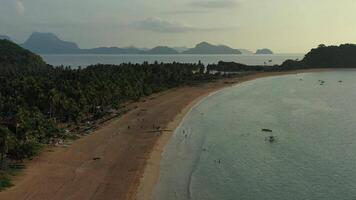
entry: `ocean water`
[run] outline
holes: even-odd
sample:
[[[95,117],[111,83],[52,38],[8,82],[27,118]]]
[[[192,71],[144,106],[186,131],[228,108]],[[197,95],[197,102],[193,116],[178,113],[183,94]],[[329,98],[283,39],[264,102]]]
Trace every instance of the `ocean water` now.
[[[219,200],[356,200],[356,71],[339,71],[298,74],[258,79],[225,89],[208,97],[192,109],[176,130],[164,152],[161,164],[160,179],[153,195],[153,199],[164,200],[171,199]],[[272,143],[265,139],[272,134],[277,140]],[[272,133],[261,132],[264,128],[273,130]],[[320,85],[319,79],[325,81],[324,85]]]
[[[212,64],[217,63],[220,61],[224,61],[228,62],[233,61],[245,64],[252,65],[264,65],[264,61],[265,62],[270,65],[279,64],[283,63],[286,59],[301,59],[305,56],[302,54],[276,54],[272,55],[41,55],[44,60],[48,63],[55,66],[59,66],[60,65],[76,67],[80,66],[84,67],[90,65],[101,63],[102,64],[118,64],[131,62],[132,63],[138,63],[140,64],[146,61],[152,63],[156,61],[161,62],[172,62],[193,63],[197,63],[201,61],[205,64]],[[272,60],[272,63],[267,61]]]

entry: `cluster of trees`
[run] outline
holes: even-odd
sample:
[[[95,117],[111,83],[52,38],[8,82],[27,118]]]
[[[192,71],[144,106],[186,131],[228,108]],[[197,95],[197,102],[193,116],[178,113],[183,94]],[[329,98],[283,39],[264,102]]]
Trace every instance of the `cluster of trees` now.
[[[305,57],[302,61],[303,64],[306,65],[314,67],[330,67],[351,68],[356,67],[356,45],[354,44],[342,44],[344,45],[336,46],[331,46],[319,45],[319,47],[311,50]]]
[[[294,69],[307,68],[356,68],[356,44],[343,44],[339,46],[327,46],[322,44],[308,52],[305,56],[301,61],[288,60],[283,63],[281,67]]]
[[[57,123],[78,123],[100,117],[105,110],[116,109],[124,102],[137,100],[153,93],[182,85],[211,80],[218,76],[205,73],[205,67],[201,63],[195,64],[169,63],[154,63],[110,65],[97,65],[89,66],[83,69],[72,69],[68,67],[53,67],[45,64],[41,58],[8,41],[0,41],[0,123],[0,149],[1,163],[7,157],[11,159],[22,159],[30,157],[36,154],[43,144],[47,143],[53,138],[60,137],[65,133],[56,127]]]
[[[268,66],[254,66],[248,65],[232,62],[225,62],[221,61],[217,63],[219,64],[211,64],[207,66],[207,71],[210,72],[248,72],[255,71],[253,72],[265,71],[269,71],[273,69],[276,69],[280,66],[272,66],[274,67]]]

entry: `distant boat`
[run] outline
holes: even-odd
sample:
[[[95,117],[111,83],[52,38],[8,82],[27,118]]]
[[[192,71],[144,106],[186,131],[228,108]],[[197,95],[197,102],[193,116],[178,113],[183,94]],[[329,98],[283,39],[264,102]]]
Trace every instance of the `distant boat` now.
[[[263,132],[274,132],[270,129],[262,129]]]

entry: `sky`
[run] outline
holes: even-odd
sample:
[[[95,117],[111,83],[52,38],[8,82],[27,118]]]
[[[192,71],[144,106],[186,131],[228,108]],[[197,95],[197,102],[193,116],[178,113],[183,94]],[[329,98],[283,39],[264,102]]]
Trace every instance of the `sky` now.
[[[253,50],[261,48],[269,48],[278,53],[304,53],[320,44],[333,45],[344,43],[356,43],[356,0],[0,0],[0,35],[7,35],[17,42],[21,43],[25,41],[33,31],[54,33],[64,40],[76,42],[81,48],[89,48],[101,46],[115,46],[124,47],[128,46],[149,47],[164,45],[175,47],[192,47],[200,42],[205,41],[215,44],[224,44],[236,48],[243,48]]]

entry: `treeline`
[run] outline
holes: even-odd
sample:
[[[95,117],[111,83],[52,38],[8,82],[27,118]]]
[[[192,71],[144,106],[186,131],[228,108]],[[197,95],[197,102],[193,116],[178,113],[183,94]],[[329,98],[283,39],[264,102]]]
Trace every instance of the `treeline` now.
[[[300,69],[321,68],[356,68],[356,44],[344,44],[339,46],[331,46],[319,45],[317,48],[313,49],[308,53],[305,56],[302,60],[286,60],[282,65],[266,66],[252,66],[231,62],[220,62],[217,64],[208,65],[208,71],[225,72],[240,72],[253,71],[257,72],[266,71],[264,72],[273,71],[284,71]]]
[[[31,53],[25,56],[26,62],[17,63],[15,58],[10,63],[6,52],[11,52],[11,58],[21,57],[26,52],[16,45],[9,46],[9,42],[0,41],[0,52],[2,53],[0,63],[0,140],[1,166],[6,157],[17,160],[28,158],[36,154],[43,144],[49,143],[52,138],[62,137],[64,132],[56,127],[58,123],[78,123],[99,118],[109,109],[118,109],[124,102],[135,101],[150,94],[186,84],[192,84],[217,78],[218,76],[204,73],[205,67],[201,63],[195,64],[169,63],[154,63],[110,65],[97,65],[89,66],[84,69],[72,69],[68,67],[54,67],[46,65],[41,58]],[[6,51],[2,48],[10,48],[10,51]]]
[[[307,53],[303,59],[299,61],[297,60],[287,60],[280,66],[284,69],[297,69],[320,68],[356,68],[356,44],[343,44],[339,46],[327,46],[322,44],[315,48],[311,50],[311,51]]]
[[[311,50],[299,64],[303,66],[317,67],[330,68],[355,68],[356,66],[356,45],[354,44],[342,44],[344,45],[336,46],[331,46],[319,45],[319,47]]]
[[[219,64],[211,64],[207,65],[207,69],[208,73],[223,72],[221,73],[227,72],[225,73],[234,72],[242,72],[240,73],[247,72],[257,72],[266,71],[279,70],[280,68],[280,66],[254,66],[248,65],[232,62],[225,62],[221,61],[217,63]]]

